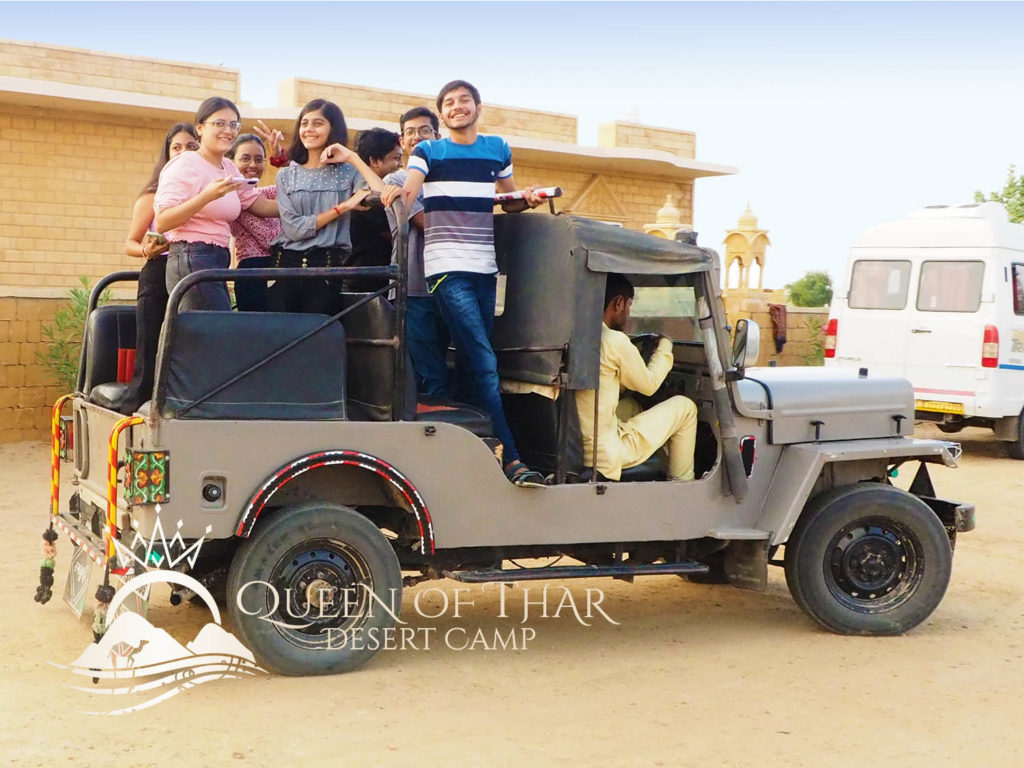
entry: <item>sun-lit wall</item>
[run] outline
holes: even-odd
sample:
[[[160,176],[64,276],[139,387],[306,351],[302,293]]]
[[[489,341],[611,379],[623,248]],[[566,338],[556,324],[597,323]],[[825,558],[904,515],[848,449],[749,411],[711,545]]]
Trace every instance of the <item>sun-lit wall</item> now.
[[[35,363],[43,328],[82,275],[92,283],[107,273],[140,266],[122,250],[132,204],[153,169],[164,133],[175,121],[190,120],[199,101],[213,94],[239,99],[240,83],[238,71],[202,64],[169,62],[32,43],[0,40],[0,442],[42,438],[47,434],[50,405],[57,393],[44,368]],[[665,163],[658,173],[608,170],[576,146],[577,122],[575,116],[485,104],[483,130],[534,142],[530,151],[514,150],[516,183],[521,187],[534,183],[563,187],[559,209],[638,229],[651,222],[668,195],[673,195],[684,221],[692,222],[693,182]],[[397,130],[397,115],[416,104],[433,105],[434,96],[293,78],[281,83],[279,108],[263,111],[269,124],[289,132],[299,106],[314,97],[337,100],[348,118]],[[601,148],[656,149],[693,159],[694,133],[615,122],[601,128]],[[239,103],[246,128],[259,111]],[[272,168],[263,183],[274,183]],[[130,300],[132,287],[121,291]]]

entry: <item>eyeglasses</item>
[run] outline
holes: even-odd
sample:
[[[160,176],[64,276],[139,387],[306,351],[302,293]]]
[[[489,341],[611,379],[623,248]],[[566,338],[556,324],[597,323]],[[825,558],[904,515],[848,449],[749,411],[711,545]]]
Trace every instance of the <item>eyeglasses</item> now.
[[[241,122],[235,121],[230,122],[220,119],[219,120],[209,121],[202,121],[206,124],[212,125],[216,130],[220,131],[226,128],[235,133],[239,131],[242,126]]]
[[[407,128],[402,131],[402,136],[406,138],[412,138],[418,136],[424,139],[432,139],[439,135],[432,126],[422,126],[418,128],[411,127]]]

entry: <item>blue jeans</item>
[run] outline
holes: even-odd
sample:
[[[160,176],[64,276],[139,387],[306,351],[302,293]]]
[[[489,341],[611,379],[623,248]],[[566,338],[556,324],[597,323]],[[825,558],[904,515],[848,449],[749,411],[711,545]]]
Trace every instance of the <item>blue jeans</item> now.
[[[188,274],[205,269],[227,269],[230,264],[230,254],[227,248],[202,242],[172,242],[169,250],[166,271],[166,285],[168,293]],[[226,282],[202,282],[190,289],[181,300],[178,307],[179,311],[198,310],[210,310],[231,311],[231,304]]]
[[[437,301],[433,296],[409,296],[407,301],[406,338],[415,373],[417,392],[426,396],[445,398],[449,396],[449,374],[447,366],[447,348],[451,337]]]
[[[494,319],[496,284],[496,276],[469,272],[450,272],[445,275],[430,276],[427,281],[437,299],[455,345],[458,373],[466,376],[465,389],[469,402],[486,410],[491,417],[495,435],[503,445],[503,462],[507,464],[520,458],[504,413],[500,393],[496,356],[490,342]]]
[[[236,302],[237,311],[266,311],[268,286],[266,280],[236,280],[234,286],[234,290]],[[270,266],[270,256],[254,256],[240,260],[237,265],[237,269],[266,268]]]

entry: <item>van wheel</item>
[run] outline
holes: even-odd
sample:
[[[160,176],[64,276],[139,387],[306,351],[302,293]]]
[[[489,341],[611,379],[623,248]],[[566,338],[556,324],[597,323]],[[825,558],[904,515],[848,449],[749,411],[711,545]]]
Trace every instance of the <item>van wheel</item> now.
[[[1007,441],[1006,446],[1009,457],[1020,460],[1024,460],[1024,412],[1023,410],[1018,419],[1017,438],[1015,441]]]
[[[401,605],[401,571],[396,555],[380,529],[349,507],[315,501],[280,509],[239,546],[228,573],[228,614],[243,643],[252,650],[258,663],[273,672],[290,675],[332,674],[352,670],[367,662],[384,642],[387,629],[394,627]]]
[[[785,568],[787,584],[797,604],[821,626],[840,634],[863,635],[896,635],[913,628],[932,613],[945,593],[951,575],[952,549],[943,525],[929,507],[909,493],[892,487],[867,482],[827,492],[814,500],[805,509],[786,545]]]

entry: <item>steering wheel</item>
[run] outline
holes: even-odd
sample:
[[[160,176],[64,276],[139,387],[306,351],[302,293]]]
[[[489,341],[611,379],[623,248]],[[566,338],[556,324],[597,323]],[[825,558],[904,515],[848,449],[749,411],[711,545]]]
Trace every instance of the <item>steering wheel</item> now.
[[[656,348],[661,335],[654,333],[645,333],[633,336],[631,340],[638,349],[645,363],[648,363]]]

